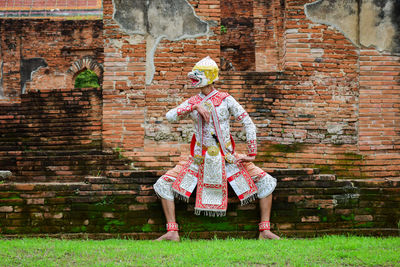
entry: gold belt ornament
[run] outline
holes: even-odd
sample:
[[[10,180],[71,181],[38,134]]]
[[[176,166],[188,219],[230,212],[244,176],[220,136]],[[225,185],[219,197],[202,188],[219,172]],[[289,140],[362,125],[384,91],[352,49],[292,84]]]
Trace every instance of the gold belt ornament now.
[[[211,156],[216,156],[218,155],[220,150],[218,146],[211,146],[207,148],[207,153]]]

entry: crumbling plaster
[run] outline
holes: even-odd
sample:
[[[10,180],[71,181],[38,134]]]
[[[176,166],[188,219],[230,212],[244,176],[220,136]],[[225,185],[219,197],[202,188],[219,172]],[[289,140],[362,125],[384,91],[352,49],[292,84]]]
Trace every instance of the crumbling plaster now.
[[[394,53],[400,53],[400,0],[320,0],[305,5],[305,10],[306,16],[314,22],[330,25],[338,29],[352,42],[357,46],[374,47],[380,51],[386,51]]]
[[[22,94],[25,93],[25,88],[26,82],[31,81],[32,81],[32,77],[40,68],[48,66],[44,58],[31,58],[29,59],[21,59],[20,67],[21,91]]]
[[[141,35],[146,37],[146,84],[151,84],[155,72],[154,59],[154,55],[158,45],[162,39],[166,39],[170,41],[177,41],[185,39],[196,38],[208,34],[209,30],[209,26],[207,22],[202,20],[196,15],[194,10],[190,3],[185,0],[146,0],[142,1],[122,0],[113,0],[114,10],[113,18],[125,32],[131,35]]]

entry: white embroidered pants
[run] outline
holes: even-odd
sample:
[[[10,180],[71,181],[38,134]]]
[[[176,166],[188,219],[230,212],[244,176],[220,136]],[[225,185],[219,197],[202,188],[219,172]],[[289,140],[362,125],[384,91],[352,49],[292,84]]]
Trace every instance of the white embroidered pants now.
[[[271,194],[274,190],[276,186],[277,182],[275,178],[265,172],[254,164],[250,162],[245,162],[243,164],[253,180],[258,190],[257,194],[258,198],[264,198]],[[174,200],[174,195],[172,189],[172,185],[176,178],[179,174],[183,167],[186,163],[186,161],[182,161],[177,164],[176,167],[168,171],[165,175],[161,176],[153,186],[158,196],[162,198],[170,200]]]

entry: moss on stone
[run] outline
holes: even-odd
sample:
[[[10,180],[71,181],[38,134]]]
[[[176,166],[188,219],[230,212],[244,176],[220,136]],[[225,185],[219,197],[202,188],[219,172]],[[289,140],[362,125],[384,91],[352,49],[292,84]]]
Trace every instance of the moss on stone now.
[[[364,222],[366,223],[355,224],[354,227],[357,228],[370,228],[374,227],[374,222]]]
[[[288,153],[294,153],[299,152],[303,149],[304,145],[305,144],[299,143],[294,143],[292,144],[272,144],[271,147],[274,151]]]
[[[341,219],[344,221],[354,221],[355,217],[355,216],[353,213],[348,216],[342,215],[341,214]]]
[[[78,226],[72,227],[70,231],[76,233],[81,232],[85,232],[87,231],[87,227],[82,225],[83,226]]]
[[[367,207],[363,209],[369,213],[372,213],[374,211],[370,208]]]
[[[254,224],[249,224],[251,225],[244,225],[243,228],[244,231],[253,231],[258,230],[258,225]]]
[[[151,232],[153,231],[152,226],[153,225],[147,224],[143,225],[141,228],[142,232]]]
[[[322,165],[318,164],[315,164],[311,165],[311,168],[314,168],[319,169],[321,174],[335,174],[335,171],[332,170],[330,165]]]

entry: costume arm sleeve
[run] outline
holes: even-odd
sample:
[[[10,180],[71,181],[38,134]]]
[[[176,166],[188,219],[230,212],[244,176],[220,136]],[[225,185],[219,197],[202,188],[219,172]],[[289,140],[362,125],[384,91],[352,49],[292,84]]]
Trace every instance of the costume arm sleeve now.
[[[193,111],[193,104],[190,104],[188,100],[187,100],[181,104],[177,107],[168,111],[166,115],[167,120],[170,122],[176,122],[184,118]]]
[[[249,156],[256,156],[257,152],[256,128],[256,127],[246,111],[244,109],[232,96],[227,97],[229,112],[235,117],[236,121],[241,122],[245,130],[247,143],[248,153]]]

